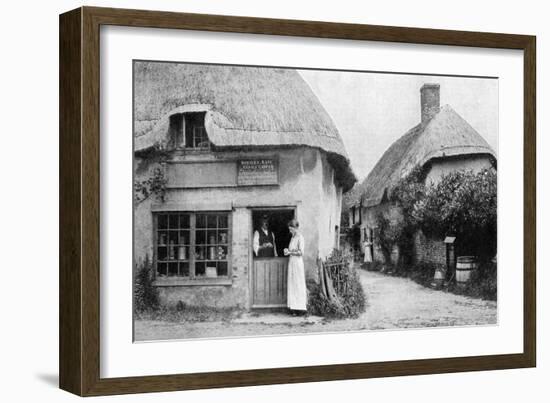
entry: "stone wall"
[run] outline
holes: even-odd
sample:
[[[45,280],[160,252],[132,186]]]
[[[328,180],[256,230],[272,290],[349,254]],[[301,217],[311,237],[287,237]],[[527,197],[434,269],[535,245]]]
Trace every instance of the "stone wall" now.
[[[426,263],[441,267],[446,267],[446,246],[443,240],[428,238],[420,230],[416,232],[414,239],[414,258],[416,263]]]

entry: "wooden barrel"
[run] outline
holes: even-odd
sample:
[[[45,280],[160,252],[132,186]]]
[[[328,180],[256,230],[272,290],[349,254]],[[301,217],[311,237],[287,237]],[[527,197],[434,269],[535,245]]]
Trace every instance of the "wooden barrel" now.
[[[465,287],[470,280],[474,271],[478,268],[478,264],[477,260],[475,256],[458,256],[456,264],[456,279],[457,285],[461,287]]]

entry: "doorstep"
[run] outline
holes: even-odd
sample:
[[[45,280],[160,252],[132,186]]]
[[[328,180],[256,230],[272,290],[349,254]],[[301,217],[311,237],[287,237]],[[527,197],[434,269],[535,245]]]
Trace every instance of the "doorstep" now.
[[[279,324],[299,325],[314,324],[322,322],[325,318],[318,316],[292,316],[286,313],[269,313],[247,312],[238,318],[232,319],[231,323],[250,324],[274,324],[281,325]]]

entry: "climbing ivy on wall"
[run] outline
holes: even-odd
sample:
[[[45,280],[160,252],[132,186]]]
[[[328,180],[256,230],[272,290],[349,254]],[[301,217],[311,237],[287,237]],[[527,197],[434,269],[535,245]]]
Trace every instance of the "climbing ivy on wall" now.
[[[164,171],[160,165],[152,169],[149,176],[145,179],[134,181],[134,199],[136,204],[139,204],[153,195],[158,199],[163,202],[165,197],[167,180],[164,174]]]

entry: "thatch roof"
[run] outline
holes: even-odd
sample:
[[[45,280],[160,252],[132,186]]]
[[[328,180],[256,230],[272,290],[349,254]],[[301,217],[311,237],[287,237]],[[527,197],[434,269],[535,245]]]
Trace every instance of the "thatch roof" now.
[[[134,62],[134,120],[135,152],[143,151],[168,141],[169,116],[178,112],[197,110],[206,111],[205,125],[210,140],[216,148],[239,147],[306,146],[320,149],[328,153],[338,166],[339,179],[347,191],[356,180],[350,166],[348,157],[336,126],[311,89],[297,71],[288,69],[154,62]]]
[[[496,160],[496,155],[490,146],[472,126],[453,110],[449,105],[442,107],[432,119],[424,125],[420,124],[414,127],[390,146],[363,182],[355,185],[351,191],[346,194],[344,202],[346,207],[361,204],[366,207],[377,205],[383,200],[384,193],[389,191],[399,180],[407,175],[417,166],[424,166],[434,159],[455,157],[470,155],[487,155]]]

